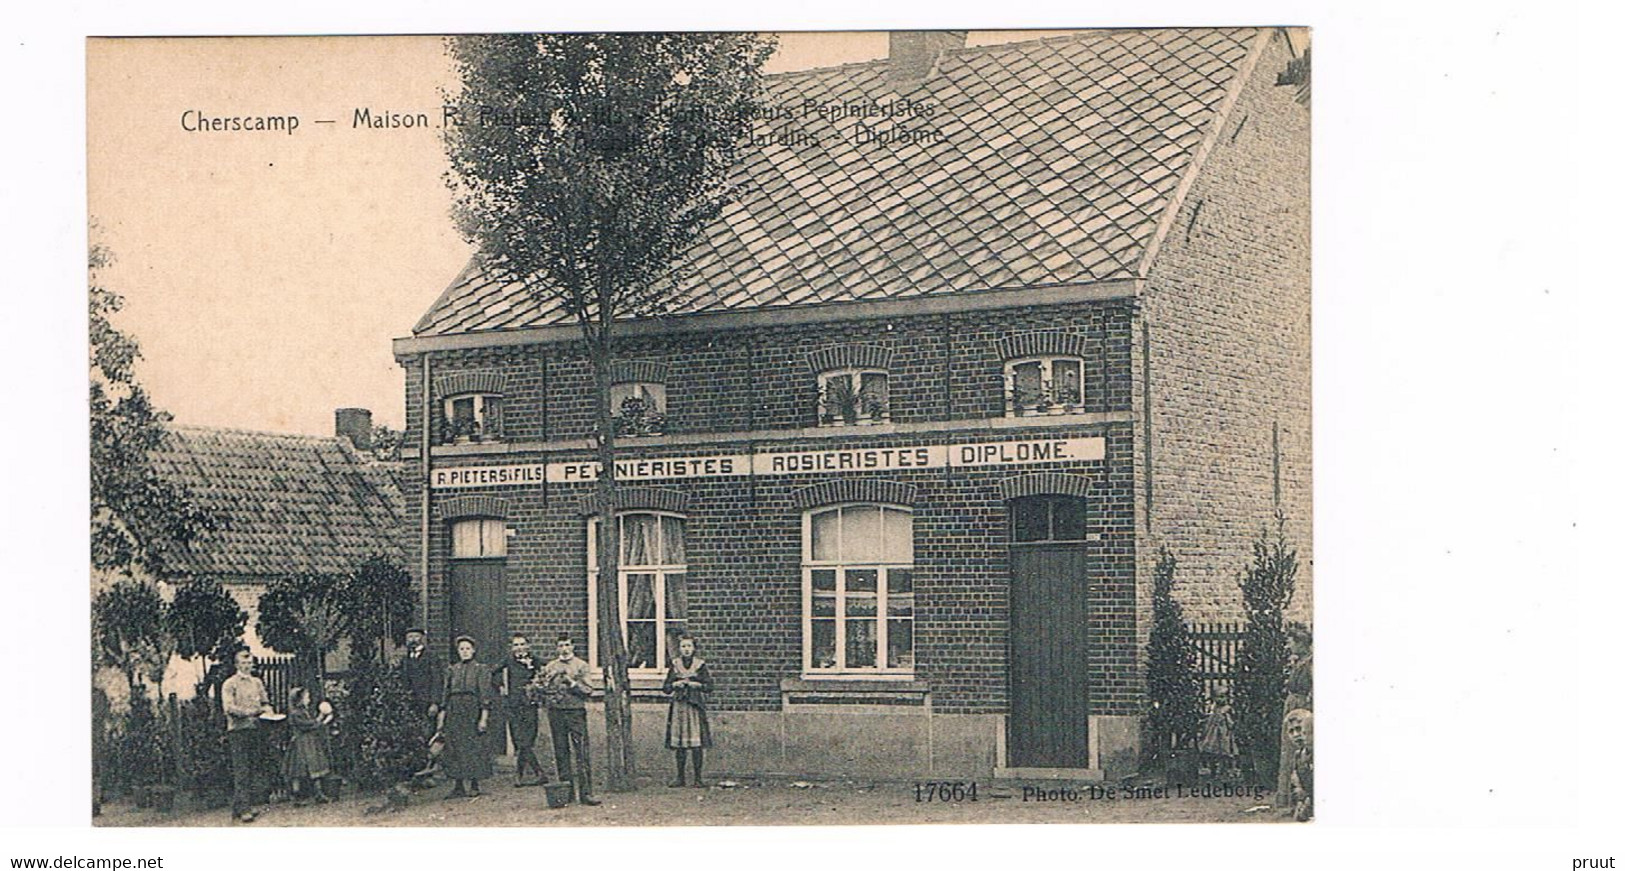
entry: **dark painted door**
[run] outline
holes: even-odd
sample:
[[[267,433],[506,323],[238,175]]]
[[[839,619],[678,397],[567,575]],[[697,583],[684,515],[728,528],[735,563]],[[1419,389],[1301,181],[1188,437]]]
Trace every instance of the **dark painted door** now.
[[[1088,762],[1088,723],[1086,557],[1083,543],[1049,542],[1011,545],[1011,704],[1007,746],[1011,767],[1087,768]]]
[[[506,616],[505,560],[500,558],[456,559],[452,561],[449,580],[451,636],[468,635],[476,640],[476,659],[493,667],[507,655],[509,639]],[[493,755],[505,755],[507,745],[503,705],[494,703],[490,711],[486,738],[488,750]],[[453,649],[448,661],[455,661],[456,654]]]
[[[475,639],[477,646],[476,657],[482,662],[493,665],[501,661],[508,651],[505,575],[505,559],[463,559],[451,561],[449,578],[451,631],[448,641],[465,634]],[[451,661],[455,660],[455,650],[450,653]]]

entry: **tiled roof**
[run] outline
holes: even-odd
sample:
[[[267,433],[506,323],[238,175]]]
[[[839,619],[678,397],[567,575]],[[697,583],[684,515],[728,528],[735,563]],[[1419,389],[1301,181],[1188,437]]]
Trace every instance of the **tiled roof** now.
[[[816,144],[751,146],[736,171],[748,178],[741,200],[727,207],[665,281],[676,283],[676,314],[943,294],[963,291],[1078,283],[1134,277],[1160,219],[1258,33],[1253,28],[1109,31],[950,51],[939,62],[938,73],[902,97],[936,104],[933,116],[898,126],[940,131],[939,141],[889,147],[855,142],[860,117],[831,122],[811,118],[766,122],[758,131],[797,130],[819,136]],[[566,313],[555,305],[540,310],[521,283],[494,281],[471,262],[413,330],[420,337],[567,323]],[[881,61],[772,76],[766,104],[799,108],[808,100],[826,103],[897,100]]]
[[[184,487],[198,504],[221,520],[221,529],[205,533],[184,549],[164,556],[169,575],[211,575],[226,579],[275,576],[307,571],[347,573],[372,555],[384,555],[405,568],[411,528],[399,480],[388,464],[369,461],[344,439],[174,425],[166,435],[163,448],[151,454],[157,474]]]

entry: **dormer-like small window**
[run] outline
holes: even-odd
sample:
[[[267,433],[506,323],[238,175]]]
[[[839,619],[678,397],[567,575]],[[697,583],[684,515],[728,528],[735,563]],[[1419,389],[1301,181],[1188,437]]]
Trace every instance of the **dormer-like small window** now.
[[[498,441],[504,438],[502,416],[505,379],[499,371],[453,371],[435,378],[433,395],[437,398],[432,417],[436,418],[431,434],[436,444],[465,444]]]
[[[654,360],[621,360],[611,366],[610,411],[614,421],[615,433],[620,436],[659,436],[667,432],[667,367],[663,362]]]
[[[840,426],[881,423],[890,420],[889,373],[891,366],[891,350],[877,345],[851,344],[822,347],[809,353],[807,359],[809,371],[816,377],[817,397],[816,421],[819,426]]]
[[[443,417],[442,442],[450,444],[476,443],[501,440],[501,412],[502,398],[499,394],[470,393],[447,397],[443,401]]]
[[[818,419],[821,426],[838,426],[879,423],[889,419],[889,397],[888,372],[875,369],[839,369],[820,373],[818,377],[819,400]]]
[[[1007,361],[1005,365],[1006,411],[1009,416],[1022,416],[1075,413],[1083,409],[1083,364],[1080,358],[1068,356],[1041,356]]]
[[[611,411],[615,419],[617,436],[647,436],[664,434],[666,425],[666,388],[663,383],[647,382],[628,382],[611,385],[610,393]]]

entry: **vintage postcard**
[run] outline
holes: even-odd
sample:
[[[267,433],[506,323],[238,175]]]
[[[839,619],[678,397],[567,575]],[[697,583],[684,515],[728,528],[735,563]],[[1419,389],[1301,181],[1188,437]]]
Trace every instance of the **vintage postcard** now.
[[[1294,822],[1313,818],[1310,335],[1310,33],[1303,28],[1240,26],[1138,30],[555,34],[430,37],[92,38],[87,45],[90,250],[94,824],[106,826],[602,826],[968,822]]]

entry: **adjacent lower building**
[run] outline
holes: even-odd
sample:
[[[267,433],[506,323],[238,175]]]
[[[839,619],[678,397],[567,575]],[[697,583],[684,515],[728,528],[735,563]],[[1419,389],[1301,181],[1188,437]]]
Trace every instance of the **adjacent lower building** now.
[[[1310,519],[1308,105],[1301,37],[1275,28],[1087,32],[1035,41],[966,49],[963,33],[894,34],[888,59],[771,77],[768,100],[795,109],[800,136],[766,136],[737,169],[748,184],[668,279],[676,303],[668,315],[625,322],[613,382],[619,447],[619,596],[635,686],[635,729],[645,759],[656,753],[665,718],[657,689],[679,632],[693,633],[715,674],[713,769],[731,773],[896,778],[1016,776],[1114,777],[1133,772],[1138,757],[1152,568],[1162,548],[1179,558],[1178,594],[1192,620],[1238,619],[1238,580],[1257,534],[1280,514],[1305,566],[1291,609],[1309,614]],[[571,319],[519,286],[488,275],[472,263],[394,349],[406,375],[413,555],[437,640],[468,632],[494,657],[517,630],[546,646],[556,632],[595,638],[596,505],[591,371]]]

